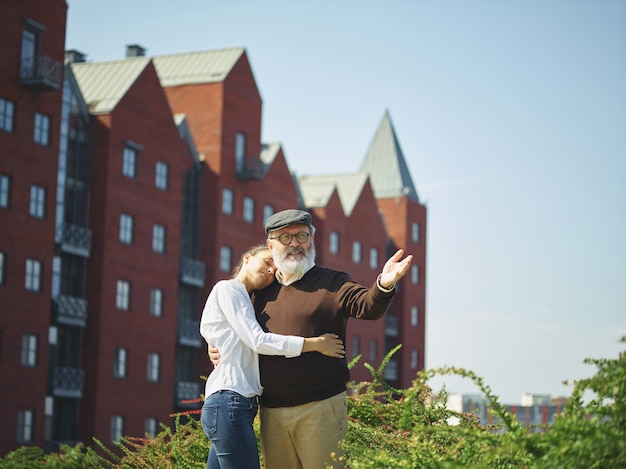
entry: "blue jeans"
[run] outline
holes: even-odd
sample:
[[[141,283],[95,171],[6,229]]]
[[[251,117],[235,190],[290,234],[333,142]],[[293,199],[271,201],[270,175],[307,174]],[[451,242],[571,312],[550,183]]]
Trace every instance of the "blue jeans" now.
[[[260,467],[257,443],[253,428],[253,422],[258,410],[257,397],[246,398],[233,391],[227,390],[220,390],[207,397],[202,408],[201,421],[203,429],[211,443],[207,464],[207,469],[259,469]]]

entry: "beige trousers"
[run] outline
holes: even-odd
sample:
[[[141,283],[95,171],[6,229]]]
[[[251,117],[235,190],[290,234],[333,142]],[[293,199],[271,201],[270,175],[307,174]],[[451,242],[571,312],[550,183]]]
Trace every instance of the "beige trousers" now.
[[[335,469],[343,469],[345,464],[339,444],[347,433],[347,414],[346,393],[344,392],[330,398],[293,407],[269,408],[261,407],[260,414],[261,427],[260,436],[265,469],[325,469],[329,466]]]

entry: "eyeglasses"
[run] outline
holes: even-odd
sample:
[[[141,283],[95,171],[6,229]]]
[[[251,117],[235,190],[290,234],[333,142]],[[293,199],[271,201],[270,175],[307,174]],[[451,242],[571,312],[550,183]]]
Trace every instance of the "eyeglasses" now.
[[[296,234],[284,233],[275,237],[271,237],[268,239],[276,239],[282,244],[286,246],[291,244],[293,238],[295,238],[298,243],[302,244],[306,243],[309,239],[312,234],[305,232],[301,232]]]

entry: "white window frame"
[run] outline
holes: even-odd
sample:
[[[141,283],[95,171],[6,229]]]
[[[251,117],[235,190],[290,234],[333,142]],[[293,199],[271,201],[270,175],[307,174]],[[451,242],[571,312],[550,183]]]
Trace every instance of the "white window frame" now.
[[[370,339],[369,350],[369,360],[372,361],[376,361],[378,357],[378,343],[376,339],[372,339],[371,341]]]
[[[352,245],[352,259],[354,263],[361,263],[362,257],[361,253],[362,255],[361,243],[358,241],[354,241]]]
[[[157,434],[158,424],[158,422],[156,418],[146,418],[145,421],[144,428],[145,434],[146,434],[151,438],[155,438]]]
[[[157,161],[155,167],[155,187],[162,190],[167,190],[168,186],[168,180],[169,168],[167,163],[161,161]]]
[[[242,132],[237,132],[235,138],[235,167],[237,172],[241,172],[244,168],[245,163],[246,147],[246,135]]]
[[[137,175],[137,166],[138,156],[139,150],[133,146],[126,144],[123,149],[122,174],[128,178],[135,179]]]
[[[369,265],[372,270],[378,269],[379,264],[379,260],[378,249],[374,248],[371,248],[370,250]]]
[[[117,348],[115,351],[113,374],[114,378],[127,378],[128,350],[124,348]]]
[[[11,180],[8,175],[0,174],[0,207],[5,208],[9,208],[10,198]]]
[[[26,259],[25,286],[26,290],[36,292],[41,292],[42,274],[42,262],[37,260],[31,259]]]
[[[116,308],[122,310],[128,311],[130,307],[130,293],[131,287],[129,282],[124,280],[117,280],[116,293]]]
[[[37,365],[37,360],[38,340],[36,335],[30,334],[22,334],[21,355],[21,363],[22,367],[29,368],[35,368]]]
[[[122,243],[127,244],[133,244],[134,216],[125,213],[121,213],[120,218],[119,239]]]
[[[116,415],[112,415],[110,423],[110,437],[112,443],[120,441],[124,434],[124,417]]]
[[[2,130],[9,133],[13,133],[14,125],[15,108],[15,104],[11,101],[7,100],[3,98],[0,98],[0,130]]]
[[[331,231],[329,234],[329,250],[330,254],[337,255],[339,252],[339,233],[335,231]]]
[[[360,336],[356,335],[352,336],[351,357],[352,359],[360,354]]]
[[[33,139],[35,143],[45,146],[49,146],[50,142],[50,130],[51,126],[50,121],[51,121],[50,117],[42,113],[36,112],[34,122],[34,130]]]
[[[221,272],[230,272],[232,268],[232,249],[227,246],[221,246],[220,249],[220,260],[219,262]]]
[[[263,224],[265,224],[265,223],[270,216],[274,214],[274,208],[273,206],[269,204],[265,204],[263,208]]]
[[[234,195],[233,190],[228,188],[224,188],[222,192],[222,211],[224,214],[231,215],[233,214],[234,199]]]
[[[160,377],[160,355],[157,353],[148,353],[147,360],[147,380],[150,382],[158,382]]]
[[[254,222],[254,208],[255,204],[253,198],[245,195],[243,202],[243,217],[244,221],[250,223]]]
[[[411,282],[414,284],[418,284],[419,282],[419,266],[415,264],[414,263],[411,267]]]
[[[43,187],[33,184],[30,191],[29,214],[30,215],[35,218],[43,219],[45,215],[45,211],[46,191]]]
[[[412,233],[411,238],[412,236],[412,241],[416,243],[419,242],[420,236],[420,227],[419,223],[413,221],[412,226]]]
[[[158,224],[154,224],[153,226],[152,247],[153,251],[159,253],[164,253],[165,251],[166,231],[165,226]]]
[[[419,310],[417,306],[412,306],[410,312],[411,312],[410,317],[410,322],[411,326],[415,327],[419,325]]]
[[[413,349],[411,352],[411,363],[410,365],[411,369],[416,369],[418,368],[419,358],[419,352],[417,349]]]
[[[158,288],[152,288],[150,294],[150,315],[153,317],[159,318],[163,316],[163,290]]]
[[[31,410],[18,410],[17,423],[17,442],[21,444],[29,444],[33,442],[34,424],[34,412]]]

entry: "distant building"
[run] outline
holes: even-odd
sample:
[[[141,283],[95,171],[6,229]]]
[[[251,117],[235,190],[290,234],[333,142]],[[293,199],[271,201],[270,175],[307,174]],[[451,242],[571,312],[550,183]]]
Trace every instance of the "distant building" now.
[[[562,398],[552,398],[548,395],[522,394],[521,405],[504,404],[504,407],[524,426],[535,426],[534,431],[543,431],[538,426],[554,423],[555,416],[562,412],[566,403],[566,399]],[[488,401],[481,394],[449,394],[447,401],[447,408],[461,413],[476,415],[482,425],[495,424],[499,423],[498,417],[492,413],[488,405]],[[458,418],[451,418],[449,424],[458,424]]]
[[[64,51],[67,4],[62,0],[1,3],[0,54],[4,69],[0,78],[0,410],[4,424],[0,430],[0,455],[23,445],[37,445],[53,451],[62,443],[90,442],[93,436],[108,445],[122,436],[156,434],[160,422],[170,423],[172,412],[195,409],[211,366],[198,330],[201,311],[212,284],[228,275],[244,248],[264,241],[263,220],[276,211],[296,207],[311,211],[317,231],[315,238],[318,264],[349,272],[359,283],[372,284],[388,256],[401,247],[414,256],[413,268],[403,280],[385,321],[350,322],[347,343],[348,360],[357,355],[376,368],[391,348],[403,344],[385,371],[385,378],[395,387],[408,387],[424,365],[427,208],[420,201],[388,111],[383,116],[360,168],[350,175],[298,176],[288,167],[281,144],[261,142],[262,102],[245,49],[237,48],[149,57],[142,45],[129,45],[125,59],[90,64],[82,51]],[[355,381],[369,380],[370,373],[360,364],[351,371]]]

